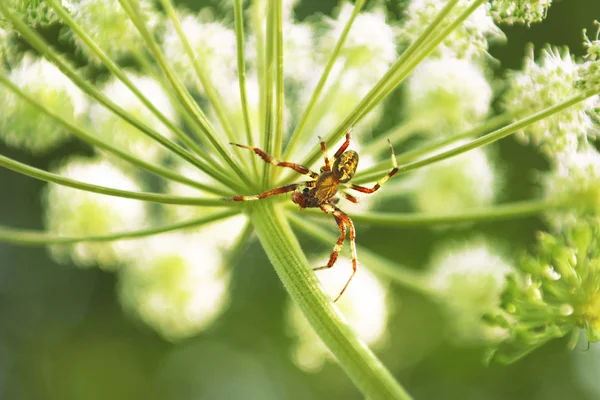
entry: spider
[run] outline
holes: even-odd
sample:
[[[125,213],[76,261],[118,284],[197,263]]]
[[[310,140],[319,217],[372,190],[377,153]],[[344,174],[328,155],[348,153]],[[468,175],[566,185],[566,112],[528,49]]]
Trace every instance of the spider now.
[[[357,271],[356,234],[354,225],[349,216],[336,206],[339,199],[338,194],[354,203],[358,203],[358,199],[342,190],[340,186],[369,194],[376,192],[387,180],[397,173],[398,169],[394,152],[391,144],[388,140],[393,166],[392,170],[382,178],[371,188],[355,185],[349,183],[357,169],[359,157],[357,152],[352,150],[346,150],[350,143],[350,130],[347,131],[345,141],[336,152],[333,158],[333,165],[331,165],[328,156],[325,142],[320,138],[320,144],[324,159],[324,165],[318,174],[302,165],[278,160],[258,148],[234,143],[229,144],[253,151],[266,162],[275,166],[289,168],[303,175],[309,176],[313,180],[286,185],[269,190],[259,195],[245,196],[236,196],[224,200],[237,201],[246,201],[259,200],[275,195],[292,192],[291,200],[301,208],[319,208],[327,214],[332,214],[340,230],[340,235],[333,249],[328,262],[325,266],[313,268],[314,271],[332,268],[336,261],[346,236],[346,227],[349,227],[349,238],[352,256],[352,274],[334,301],[335,302],[342,296]]]

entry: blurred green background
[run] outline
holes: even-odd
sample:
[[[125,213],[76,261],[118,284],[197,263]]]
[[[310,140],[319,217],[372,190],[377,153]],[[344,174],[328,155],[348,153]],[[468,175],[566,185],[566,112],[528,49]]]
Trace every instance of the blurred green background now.
[[[230,265],[233,272],[231,307],[209,330],[196,337],[177,344],[167,343],[151,330],[124,316],[115,294],[115,275],[95,269],[84,270],[51,262],[43,248],[29,248],[0,244],[0,400],[49,399],[63,400],[128,399],[358,399],[363,398],[337,365],[330,363],[318,374],[307,374],[295,367],[290,358],[290,339],[285,330],[283,313],[287,296],[255,237],[245,248],[243,258]],[[397,286],[392,286],[397,305],[389,326],[391,343],[378,354],[397,378],[416,399],[600,399],[600,349],[597,345],[568,352],[562,340],[553,342],[513,365],[484,367],[481,348],[454,347],[445,337],[443,317],[437,306],[427,299]],[[530,219],[480,224],[464,230],[433,231],[425,228],[381,229],[358,225],[361,244],[401,264],[423,268],[437,243],[449,238],[461,239],[483,234],[507,250],[524,249],[532,242],[534,230],[545,227],[539,219]],[[545,23],[530,27],[502,27],[509,39],[506,44],[492,48],[492,55],[502,61],[502,68],[518,68],[525,53],[525,44],[532,41],[538,49],[545,43],[569,46],[574,54],[583,55],[581,28],[593,29],[593,18],[600,18],[600,2],[596,0],[555,1]],[[43,212],[40,199],[44,183],[0,169],[0,224],[42,230]],[[509,138],[498,144],[498,157],[506,182],[501,200],[509,201],[536,196],[535,171],[546,168],[544,160],[530,149]],[[0,145],[0,153],[45,169],[69,153],[86,151],[71,142],[48,156],[39,158]],[[298,18],[302,19],[316,12],[331,13],[338,2],[328,0],[301,1],[296,8]],[[299,235],[307,255],[328,252],[330,248]],[[399,17],[404,5],[395,2],[386,4]],[[200,8],[199,2],[189,1],[190,8]]]

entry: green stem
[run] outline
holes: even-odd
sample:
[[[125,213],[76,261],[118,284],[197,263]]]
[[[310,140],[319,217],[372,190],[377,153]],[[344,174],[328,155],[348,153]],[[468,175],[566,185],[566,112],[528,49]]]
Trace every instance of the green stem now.
[[[105,142],[96,135],[91,134],[76,126],[68,122],[57,114],[53,112],[33,98],[25,93],[17,86],[13,83],[0,71],[0,84],[5,85],[17,95],[63,126],[75,136],[99,148],[114,154],[118,157],[159,176],[211,193],[223,196],[228,196],[229,192],[216,188],[215,185],[206,185],[175,173],[170,170],[151,163],[148,163]]]
[[[30,166],[0,155],[0,166],[14,171],[43,181],[50,182],[77,189],[111,196],[127,198],[159,203],[168,204],[205,206],[215,206],[230,207],[237,203],[224,201],[223,199],[186,197],[152,193],[127,191],[86,183],[68,178]]]
[[[351,15],[338,39],[333,51],[329,58],[327,63],[313,92],[311,98],[292,135],[284,154],[284,159],[291,157],[300,137],[301,137],[308,121],[311,113],[316,105],[327,80],[343,46],[350,30],[361,9],[364,6],[365,0],[357,0],[355,4]]]
[[[275,86],[275,133],[273,155],[277,158],[281,158],[283,138],[283,116],[284,94],[284,72],[283,35],[283,25],[282,4],[283,0],[275,0],[274,27],[276,31],[274,36],[275,58],[276,63],[275,68],[274,80]],[[275,174],[276,170],[274,168],[271,173]]]
[[[191,46],[189,41],[184,32],[171,1],[169,0],[160,0],[176,31],[195,72],[197,77],[200,81],[208,99],[214,110],[220,123],[228,138],[232,142],[237,142],[237,139],[229,122],[230,118],[227,116],[220,97],[215,87],[210,80],[208,72],[203,69],[200,61]],[[246,154],[242,155],[241,149],[234,146],[234,150],[240,160],[246,160]]]
[[[273,127],[273,103],[274,71],[275,60],[274,41],[273,34],[275,21],[275,10],[272,3],[279,0],[267,0],[267,9],[266,13],[267,17],[266,32],[266,45],[265,66],[263,84],[264,82],[264,90],[261,91],[261,97],[264,98],[264,137],[262,145],[264,150],[269,154],[273,153],[274,142]],[[268,186],[270,176],[269,169],[270,165],[265,163],[263,167],[263,177],[262,182],[263,186]]]
[[[428,125],[427,121],[420,119],[413,119],[415,120],[405,121],[386,132],[380,135],[361,150],[362,153],[367,154],[378,155],[386,150],[389,155],[388,144],[388,140],[394,145],[409,138],[416,133],[422,128]]]
[[[300,308],[310,324],[338,361],[340,365],[349,376],[365,397],[372,399],[409,399],[410,397],[371,351],[343,320],[339,312],[332,302],[323,292],[315,275],[311,270],[305,257],[280,207],[275,207],[268,199],[252,204],[251,218],[261,243],[271,262],[291,297]]]
[[[201,126],[210,142],[225,163],[229,165],[232,170],[240,179],[244,180],[245,176],[228,152],[201,109],[200,109],[182,83],[178,80],[155,39],[152,33],[149,31],[139,6],[134,0],[118,0],[125,10],[141,35],[159,65],[177,94],[179,100],[184,106],[188,113],[193,116],[195,121]]]
[[[423,294],[430,295],[431,291],[430,287],[427,283],[427,279],[424,273],[397,264],[371,251],[360,245],[357,246],[360,262],[364,266],[376,273],[386,277],[399,284]],[[337,235],[326,230],[319,224],[314,221],[308,220],[292,213],[287,213],[288,218],[294,227],[325,244],[329,245],[336,243]]]
[[[69,244],[83,242],[101,242],[122,240],[139,238],[182,229],[195,228],[239,214],[239,210],[229,210],[224,212],[216,213],[202,217],[161,226],[132,231],[112,233],[104,235],[80,236],[60,236],[44,232],[6,227],[0,226],[0,242],[4,242],[21,245],[36,245]]]
[[[234,12],[236,37],[237,59],[238,78],[239,82],[241,104],[246,132],[246,140],[248,145],[254,147],[254,140],[249,113],[246,85],[245,45],[244,30],[243,9],[242,0],[234,0]],[[256,157],[250,157],[255,178],[258,179],[258,165]]]
[[[508,123],[513,119],[514,115],[510,113],[506,113],[489,119],[485,123],[467,131],[454,135],[427,143],[424,145],[413,150],[397,155],[396,158],[399,164],[414,160],[422,156],[433,152],[451,144],[467,138],[476,137],[489,132],[494,129]],[[354,177],[352,182],[356,184],[366,183],[381,178],[380,174],[388,172],[390,168],[390,162],[387,160],[365,170],[358,172]],[[378,176],[373,176],[374,173]]]
[[[441,215],[418,213],[370,212],[352,214],[352,220],[356,222],[373,226],[390,227],[403,227],[437,225],[442,224],[488,222],[489,221],[504,220],[514,218],[522,218],[537,215],[544,212],[567,208],[571,205],[563,201],[549,200],[544,199],[540,200],[531,200],[491,206],[460,213]],[[301,212],[322,218],[331,218],[318,210],[308,210]],[[297,207],[289,207],[290,210],[297,210]]]
[[[589,91],[573,97],[567,100],[538,112],[477,139],[475,139],[464,145],[458,146],[452,149],[424,159],[402,165],[398,169],[398,173],[402,173],[422,167],[460,154],[476,148],[481,147],[499,140],[534,123],[566,109],[590,97],[598,94],[598,92],[593,91]]]
[[[103,94],[85,79],[78,75],[73,68],[66,63],[41,37],[17,17],[10,12],[8,6],[2,1],[0,1],[0,14],[4,15],[13,25],[31,46],[41,53],[79,87],[86,93],[127,122],[148,136],[207,174],[212,176],[213,171],[200,160],[197,156],[180,146],[172,142],[156,131],[150,128],[134,117]]]

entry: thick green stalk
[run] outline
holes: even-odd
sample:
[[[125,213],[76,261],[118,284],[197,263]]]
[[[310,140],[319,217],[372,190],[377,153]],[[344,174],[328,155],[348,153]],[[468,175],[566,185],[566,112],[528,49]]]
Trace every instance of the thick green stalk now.
[[[228,202],[222,199],[212,198],[202,198],[175,196],[155,193],[127,191],[86,183],[68,178],[36,168],[1,155],[0,156],[0,166],[31,177],[44,181],[50,182],[77,189],[106,195],[166,204],[190,205],[201,206],[214,206],[231,207],[235,205],[235,202]]]
[[[282,209],[273,205],[268,199],[252,204],[251,219],[263,247],[276,271],[292,298],[302,311],[313,328],[336,358],[343,369],[362,393],[369,399],[408,399],[411,398],[367,346],[363,343],[343,320],[339,312],[332,302],[323,292],[319,283],[299,245],[286,219]]]
[[[201,226],[239,214],[239,210],[229,210],[223,212],[211,214],[198,218],[155,227],[125,232],[119,232],[102,235],[80,236],[62,236],[44,232],[0,226],[0,242],[4,242],[22,245],[28,245],[32,246],[39,245],[62,244],[69,244],[83,242],[103,242],[139,238],[177,230],[184,230],[190,228],[197,228]]]

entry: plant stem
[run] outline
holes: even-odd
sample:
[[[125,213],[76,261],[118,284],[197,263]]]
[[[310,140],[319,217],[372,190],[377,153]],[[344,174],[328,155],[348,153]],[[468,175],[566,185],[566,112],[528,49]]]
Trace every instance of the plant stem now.
[[[229,196],[228,192],[213,185],[207,185],[182,176],[168,169],[152,163],[148,163],[100,139],[99,136],[87,132],[77,126],[70,123],[24,92],[7,78],[1,71],[0,73],[0,84],[4,85],[33,106],[62,125],[75,136],[85,141],[94,146],[107,151],[128,162],[164,178],[190,186],[204,191],[222,196]]]
[[[390,227],[403,227],[422,226],[470,222],[471,223],[493,221],[514,218],[523,218],[539,214],[544,212],[573,206],[563,201],[540,199],[542,200],[531,200],[498,205],[491,206],[460,213],[443,215],[415,213],[373,212],[352,214],[352,219],[354,222],[361,223],[373,226]],[[309,213],[313,216],[324,218],[331,218],[319,210],[306,210],[301,213]],[[297,210],[297,207],[289,207],[290,210]]]
[[[344,321],[332,302],[323,292],[315,274],[311,271],[307,261],[280,207],[275,207],[270,200],[264,200],[251,205],[251,218],[261,243],[268,257],[287,290],[316,332],[336,358],[340,365],[363,394],[370,399],[409,399],[410,397],[366,345],[361,341]]]
[[[104,235],[80,236],[62,236],[44,232],[6,227],[0,226],[0,242],[4,242],[21,245],[39,245],[62,244],[69,244],[83,242],[103,242],[139,238],[177,230],[182,230],[190,228],[197,228],[201,226],[239,214],[239,210],[230,210],[222,212],[211,214],[207,216],[160,226],[133,231],[112,233]]]
[[[76,189],[112,196],[166,204],[226,207],[234,207],[238,203],[230,202],[216,198],[204,198],[186,197],[144,192],[136,192],[116,189],[87,183],[68,178],[36,168],[9,158],[5,156],[0,155],[0,166],[31,177],[44,181],[51,182]]]
[[[234,0],[234,13],[236,38],[237,60],[238,77],[240,92],[240,97],[246,133],[246,137],[247,145],[254,147],[254,139],[252,131],[248,105],[246,82],[245,46],[244,31],[243,9],[242,0]],[[251,157],[251,161],[255,179],[258,179],[258,165],[256,157]]]

